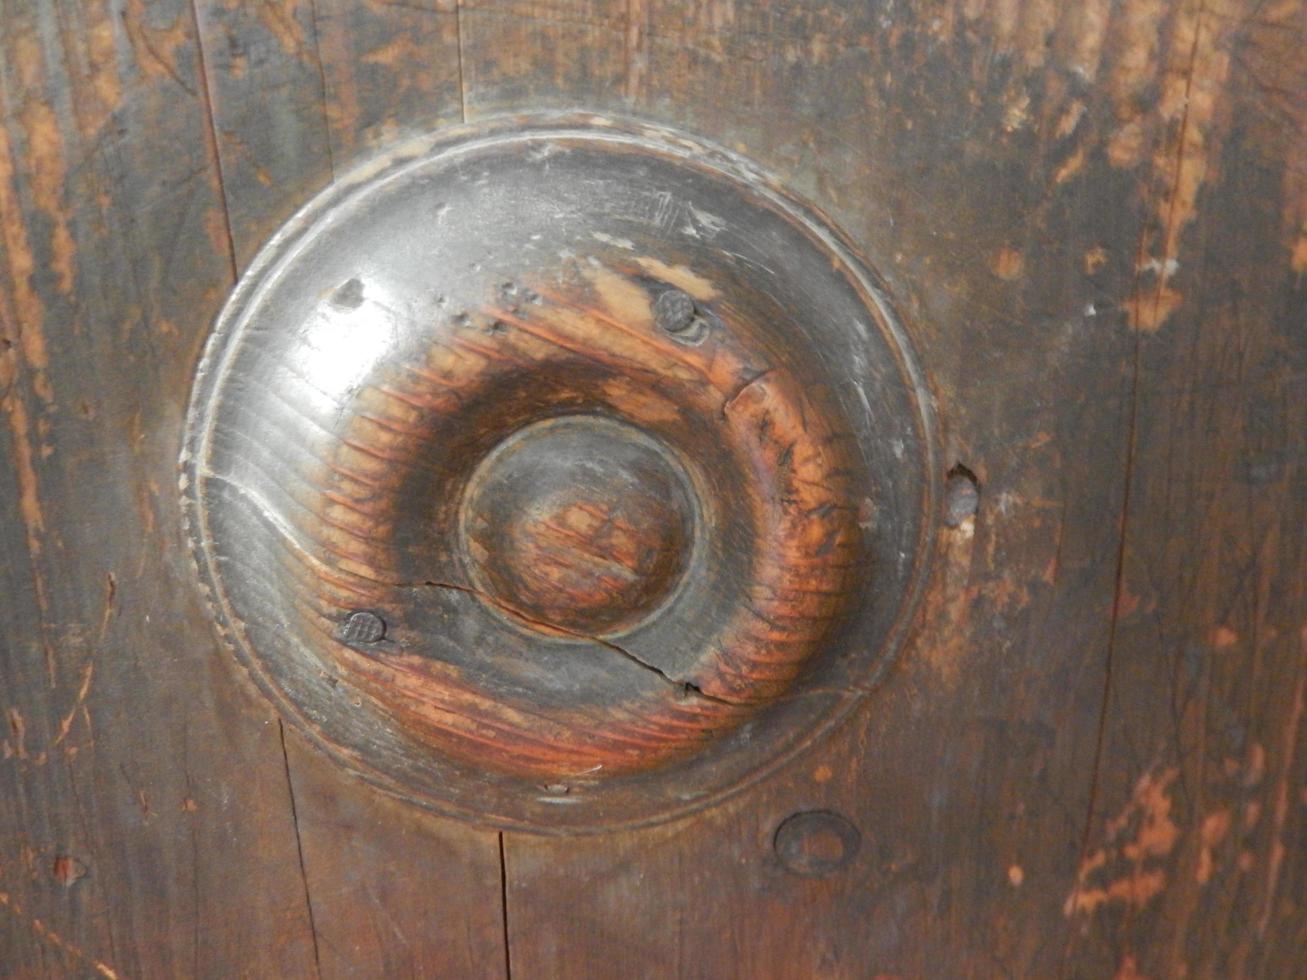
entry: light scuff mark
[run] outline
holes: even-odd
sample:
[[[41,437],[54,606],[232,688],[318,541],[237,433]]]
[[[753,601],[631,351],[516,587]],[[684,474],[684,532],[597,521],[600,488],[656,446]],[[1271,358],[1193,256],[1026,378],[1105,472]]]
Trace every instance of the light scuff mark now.
[[[1181,267],[1181,241],[1186,228],[1196,219],[1201,191],[1216,169],[1228,105],[1224,93],[1230,70],[1228,25],[1239,15],[1242,3],[1225,0],[1198,0],[1177,6],[1172,18],[1152,124],[1162,137],[1154,142],[1150,199],[1155,213],[1139,254],[1135,293],[1128,307],[1129,322],[1135,329],[1154,333],[1184,301],[1174,282]]]
[[[9,893],[0,891],[0,909],[6,910],[22,925],[50,946],[56,949],[72,962],[86,966],[94,970],[95,974],[108,980],[118,980],[119,974],[108,964],[89,955],[81,948],[65,938],[45,924],[41,919],[28,915],[20,904]]]
[[[1159,770],[1155,767],[1142,775],[1136,783],[1130,800],[1118,816],[1107,823],[1104,845],[1085,856],[1078,872],[1075,886],[1063,908],[1067,917],[1078,914],[1091,915],[1101,908],[1114,905],[1140,910],[1165,889],[1167,882],[1166,859],[1173,853],[1182,832],[1173,819],[1170,789],[1178,776],[1178,768],[1170,767]]]

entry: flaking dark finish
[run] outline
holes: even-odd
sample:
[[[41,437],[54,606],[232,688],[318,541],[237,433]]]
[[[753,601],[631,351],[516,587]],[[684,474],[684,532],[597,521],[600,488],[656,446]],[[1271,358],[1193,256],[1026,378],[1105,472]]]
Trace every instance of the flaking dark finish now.
[[[1307,261],[1302,3],[1214,0],[664,3],[635,0],[299,2],[197,3],[206,73],[186,3],[10,3],[0,24],[4,142],[0,150],[0,396],[2,637],[0,641],[0,944],[5,970],[19,976],[486,975],[868,976],[1290,976],[1303,973],[1303,765],[1301,537],[1303,272]],[[211,107],[237,255],[250,257],[273,228],[361,153],[467,114],[579,107],[656,119],[742,151],[833,215],[887,277],[937,392],[947,460],[973,467],[984,493],[977,518],[943,534],[917,637],[865,714],[755,790],[680,823],[575,842],[476,832],[380,794],[286,732],[284,760],[273,714],[217,647],[189,586],[170,489],[184,398],[204,334],[233,279],[205,108]],[[819,879],[787,874],[773,856],[774,830],[789,814],[820,808],[845,813],[867,834],[855,866]],[[1115,574],[1128,460],[1133,459],[1120,588]],[[60,856],[79,861],[85,876],[53,873]]]

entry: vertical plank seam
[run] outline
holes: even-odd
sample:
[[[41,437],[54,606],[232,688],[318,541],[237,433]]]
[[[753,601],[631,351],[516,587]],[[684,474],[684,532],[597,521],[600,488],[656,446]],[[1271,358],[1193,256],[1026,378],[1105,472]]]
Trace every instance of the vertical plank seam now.
[[[626,66],[624,93],[628,105],[634,106],[639,100],[644,85],[644,55],[646,11],[642,0],[626,0],[626,29],[624,41]]]
[[[1069,916],[1075,915],[1075,904],[1082,887],[1082,869],[1088,854],[1101,781],[1101,772],[1106,741],[1108,715],[1112,686],[1112,671],[1118,637],[1124,578],[1124,568],[1138,439],[1139,396],[1142,354],[1142,334],[1136,329],[1134,338],[1127,432],[1127,457],[1123,477],[1122,502],[1120,512],[1114,588],[1109,623],[1109,634],[1085,821],[1083,826],[1073,888],[1067,907]],[[1185,140],[1189,121],[1189,101],[1197,65],[1197,52],[1207,0],[1199,0],[1185,83],[1185,103],[1180,122],[1175,168],[1171,183],[1171,199],[1163,232],[1164,240],[1169,240],[1171,226],[1175,219],[1176,199],[1184,165]],[[1147,222],[1141,232],[1137,250],[1131,302],[1142,306],[1139,290],[1147,232]],[[1062,978],[1067,975],[1075,933],[1069,928],[1059,973]],[[1154,313],[1160,308],[1162,286],[1161,282],[1153,296]]]
[[[501,918],[504,952],[504,966],[506,980],[512,980],[512,965],[510,931],[508,905],[508,884],[505,839],[505,833],[501,830],[498,834],[498,845],[500,880],[501,912]]]
[[[455,0],[454,12],[455,18],[457,57],[459,95],[460,107],[460,118],[463,123],[467,123],[466,85],[464,68],[463,4],[463,0]]]
[[[199,843],[196,821],[188,820],[192,868],[191,878],[192,918],[191,942],[192,948],[192,975],[199,978],[202,974],[200,968],[201,930],[202,921],[200,912],[201,906]],[[191,773],[189,752],[190,736],[190,723],[188,719],[183,726],[182,753],[183,772],[185,780],[186,800],[193,800],[194,792]]]
[[[308,880],[293,784],[285,736],[284,720],[278,717],[278,728],[296,846],[305,904],[311,934],[315,971],[315,976],[322,977],[318,938]]]
[[[310,0],[309,9],[311,26],[313,34],[314,56],[320,83],[320,101],[329,169],[332,182],[336,179],[336,169],[333,144],[334,137],[328,105],[328,87],[322,57],[318,24],[317,0]]]
[[[236,256],[228,198],[220,148],[217,141],[215,110],[211,94],[203,34],[198,7],[199,0],[191,0],[190,6],[196,42],[200,94],[204,104],[205,136],[218,181],[219,196],[222,208],[223,225],[227,244],[227,255],[233,284],[239,279],[239,267]]]

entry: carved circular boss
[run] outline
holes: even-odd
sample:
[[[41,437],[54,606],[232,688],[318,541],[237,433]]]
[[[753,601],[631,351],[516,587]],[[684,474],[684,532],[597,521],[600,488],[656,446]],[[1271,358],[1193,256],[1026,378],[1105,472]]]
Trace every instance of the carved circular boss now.
[[[921,584],[934,490],[930,419],[914,362],[879,289],[837,233],[740,158],[673,133],[603,120],[568,118],[494,122],[404,147],[331,186],[278,231],[241,280],[216,325],[193,392],[183,464],[183,500],[200,573],[227,639],[280,710],[341,763],[390,791],[450,813],[517,827],[563,831],[654,821],[719,798],[780,764],[846,711],[890,658]]]

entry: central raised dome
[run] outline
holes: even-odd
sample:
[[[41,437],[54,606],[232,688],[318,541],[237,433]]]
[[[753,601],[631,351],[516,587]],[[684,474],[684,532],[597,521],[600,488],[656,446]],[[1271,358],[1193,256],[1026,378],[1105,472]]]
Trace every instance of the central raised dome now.
[[[460,518],[462,542],[470,574],[486,600],[520,624],[532,629],[589,635],[617,633],[640,623],[673,592],[688,564],[694,539],[695,509],[688,477],[667,449],[632,426],[593,414],[547,420],[521,429],[495,449],[476,470],[466,492]]]

